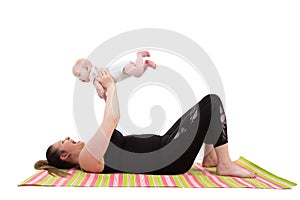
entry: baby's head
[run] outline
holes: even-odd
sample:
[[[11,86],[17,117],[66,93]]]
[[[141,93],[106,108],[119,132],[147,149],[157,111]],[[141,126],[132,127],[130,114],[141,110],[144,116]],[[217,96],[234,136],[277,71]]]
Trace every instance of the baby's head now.
[[[79,79],[80,81],[85,82],[89,82],[90,80],[89,75],[93,66],[91,62],[89,60],[82,58],[76,61],[72,69],[73,75]]]

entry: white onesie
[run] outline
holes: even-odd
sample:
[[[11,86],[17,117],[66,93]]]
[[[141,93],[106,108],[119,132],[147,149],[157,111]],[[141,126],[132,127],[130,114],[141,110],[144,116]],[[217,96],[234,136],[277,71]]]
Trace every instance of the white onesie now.
[[[129,75],[124,73],[123,71],[124,67],[128,64],[133,63],[133,62],[129,60],[126,60],[119,62],[108,67],[109,70],[112,77],[116,83],[120,81],[129,77]],[[91,70],[89,77],[90,80],[93,84],[94,80],[93,74],[97,75],[98,74],[94,66]],[[97,69],[101,71],[105,69],[103,68],[99,68]]]

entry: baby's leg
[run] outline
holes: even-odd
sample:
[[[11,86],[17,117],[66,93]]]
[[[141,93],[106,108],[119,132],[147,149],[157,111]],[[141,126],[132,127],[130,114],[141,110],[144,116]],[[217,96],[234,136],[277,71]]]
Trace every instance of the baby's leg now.
[[[154,62],[150,60],[146,60],[145,63],[146,67],[153,67],[151,68],[156,69],[156,63],[154,63]]]
[[[144,65],[140,66],[138,66],[133,63],[131,63],[125,66],[124,71],[124,73],[129,74],[127,75],[138,77],[142,76],[144,72],[145,72],[148,67],[153,67],[151,68],[156,69],[156,64],[153,62],[149,60],[147,60]]]
[[[143,62],[143,57],[150,57],[150,53],[147,51],[141,51],[137,53],[137,57],[136,62],[135,61],[136,66],[143,66],[144,65]]]
[[[154,69],[156,68],[156,64],[153,62],[149,60],[147,60],[144,64],[143,61],[143,57],[149,57],[150,55],[151,54],[147,51],[141,51],[137,53],[137,58],[135,63],[131,63],[125,66],[124,71],[127,74],[133,76],[138,77],[142,76],[145,71],[149,66],[153,68]]]
[[[124,69],[124,73],[129,75],[132,76],[139,77],[143,75],[144,71],[145,71],[144,66],[137,66],[133,63],[129,63],[131,64],[127,64]]]

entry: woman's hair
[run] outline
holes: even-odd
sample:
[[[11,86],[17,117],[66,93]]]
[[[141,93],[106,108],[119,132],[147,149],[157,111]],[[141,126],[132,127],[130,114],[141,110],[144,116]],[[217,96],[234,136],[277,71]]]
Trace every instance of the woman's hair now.
[[[61,151],[53,147],[53,145],[50,145],[46,152],[46,156],[47,160],[41,160],[35,163],[34,168],[38,170],[47,170],[49,174],[53,176],[56,175],[63,177],[66,177],[70,175],[71,174],[59,169],[69,169],[77,166],[74,164],[60,159],[60,155],[63,153],[65,153],[65,151]]]

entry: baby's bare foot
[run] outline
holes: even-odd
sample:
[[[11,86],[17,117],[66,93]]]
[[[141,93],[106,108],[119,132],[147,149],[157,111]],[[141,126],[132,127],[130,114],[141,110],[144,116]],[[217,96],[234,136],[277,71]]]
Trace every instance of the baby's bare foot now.
[[[214,149],[212,149],[203,159],[202,166],[205,167],[216,167],[217,165],[217,157],[216,153]]]
[[[146,57],[150,57],[150,53],[147,51],[141,51],[136,54],[139,56]]]
[[[145,64],[146,64],[153,68],[154,69],[156,69],[156,65],[153,61],[147,60],[145,60]]]
[[[256,174],[240,167],[232,163],[231,164],[227,164],[223,165],[218,163],[216,172],[218,175],[227,176],[231,176],[243,178],[255,178],[256,176]]]

